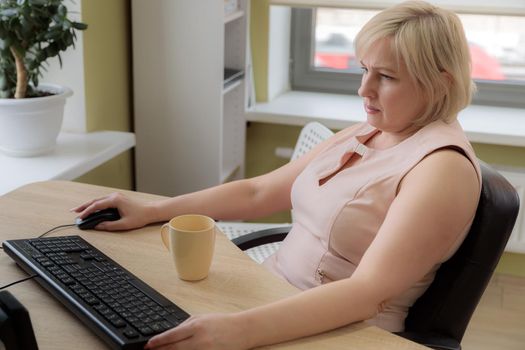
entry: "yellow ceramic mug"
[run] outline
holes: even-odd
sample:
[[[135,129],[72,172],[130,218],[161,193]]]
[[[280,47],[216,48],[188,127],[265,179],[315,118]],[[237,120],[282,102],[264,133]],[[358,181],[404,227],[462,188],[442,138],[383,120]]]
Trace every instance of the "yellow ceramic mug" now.
[[[161,235],[164,245],[170,250],[179,278],[183,280],[194,281],[203,279],[207,277],[209,272],[214,251],[216,229],[214,220],[207,216],[194,214],[190,214],[172,218],[169,222],[163,225],[161,229]]]

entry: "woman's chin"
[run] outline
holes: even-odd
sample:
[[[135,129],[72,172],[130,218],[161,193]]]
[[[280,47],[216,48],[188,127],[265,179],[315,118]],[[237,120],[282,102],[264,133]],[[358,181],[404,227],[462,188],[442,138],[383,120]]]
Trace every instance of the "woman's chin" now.
[[[367,123],[374,127],[379,128],[380,124],[380,117],[375,113],[373,114],[367,113]]]

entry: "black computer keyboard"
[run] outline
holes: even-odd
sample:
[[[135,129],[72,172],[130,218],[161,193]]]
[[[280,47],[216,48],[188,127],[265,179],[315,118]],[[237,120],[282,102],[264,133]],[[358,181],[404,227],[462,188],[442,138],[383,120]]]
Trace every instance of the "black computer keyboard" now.
[[[79,236],[66,236],[60,237],[12,240],[4,241],[3,246],[7,254],[28,273],[37,275],[36,280],[80,319],[113,349],[142,349],[147,340],[154,335],[176,326],[189,317],[187,313],[87,242]]]

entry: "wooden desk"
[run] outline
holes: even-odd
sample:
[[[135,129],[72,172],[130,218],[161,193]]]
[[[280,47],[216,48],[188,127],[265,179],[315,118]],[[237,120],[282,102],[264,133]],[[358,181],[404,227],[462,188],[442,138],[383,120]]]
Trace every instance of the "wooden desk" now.
[[[223,235],[217,237],[215,254],[209,278],[198,282],[185,282],[177,279],[172,261],[161,242],[159,232],[160,225],[152,225],[145,228],[128,232],[114,233],[91,231],[81,231],[75,228],[68,228],[53,232],[49,236],[78,234],[191,314],[215,312],[234,312],[266,303],[297,293],[297,289],[271,274],[249,258]],[[114,189],[63,181],[50,181],[27,185],[0,197],[0,240],[35,237],[55,226],[73,222],[76,215],[67,211],[72,207],[87,200],[113,192]],[[106,345],[87,328],[72,314],[34,281],[30,280],[8,288],[29,310],[40,349],[71,349],[74,343],[75,349],[107,349]],[[359,323],[323,334],[269,347],[279,349],[354,349],[364,350],[426,349],[421,346],[364,323]],[[27,276],[4,252],[0,250],[0,286]],[[149,200],[162,197],[141,193],[127,192],[131,197]]]

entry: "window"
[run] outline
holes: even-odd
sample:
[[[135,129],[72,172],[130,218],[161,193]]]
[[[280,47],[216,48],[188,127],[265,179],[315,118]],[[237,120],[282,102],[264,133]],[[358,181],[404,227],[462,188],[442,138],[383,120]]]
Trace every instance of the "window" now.
[[[356,94],[361,80],[361,68],[355,57],[353,41],[358,31],[379,10],[367,9],[302,8],[293,10],[292,21],[292,88],[296,90],[317,91]],[[473,67],[472,76],[479,87],[473,103],[519,107],[525,107],[524,97],[525,93],[525,16],[515,16],[491,14],[460,13],[469,44]]]

